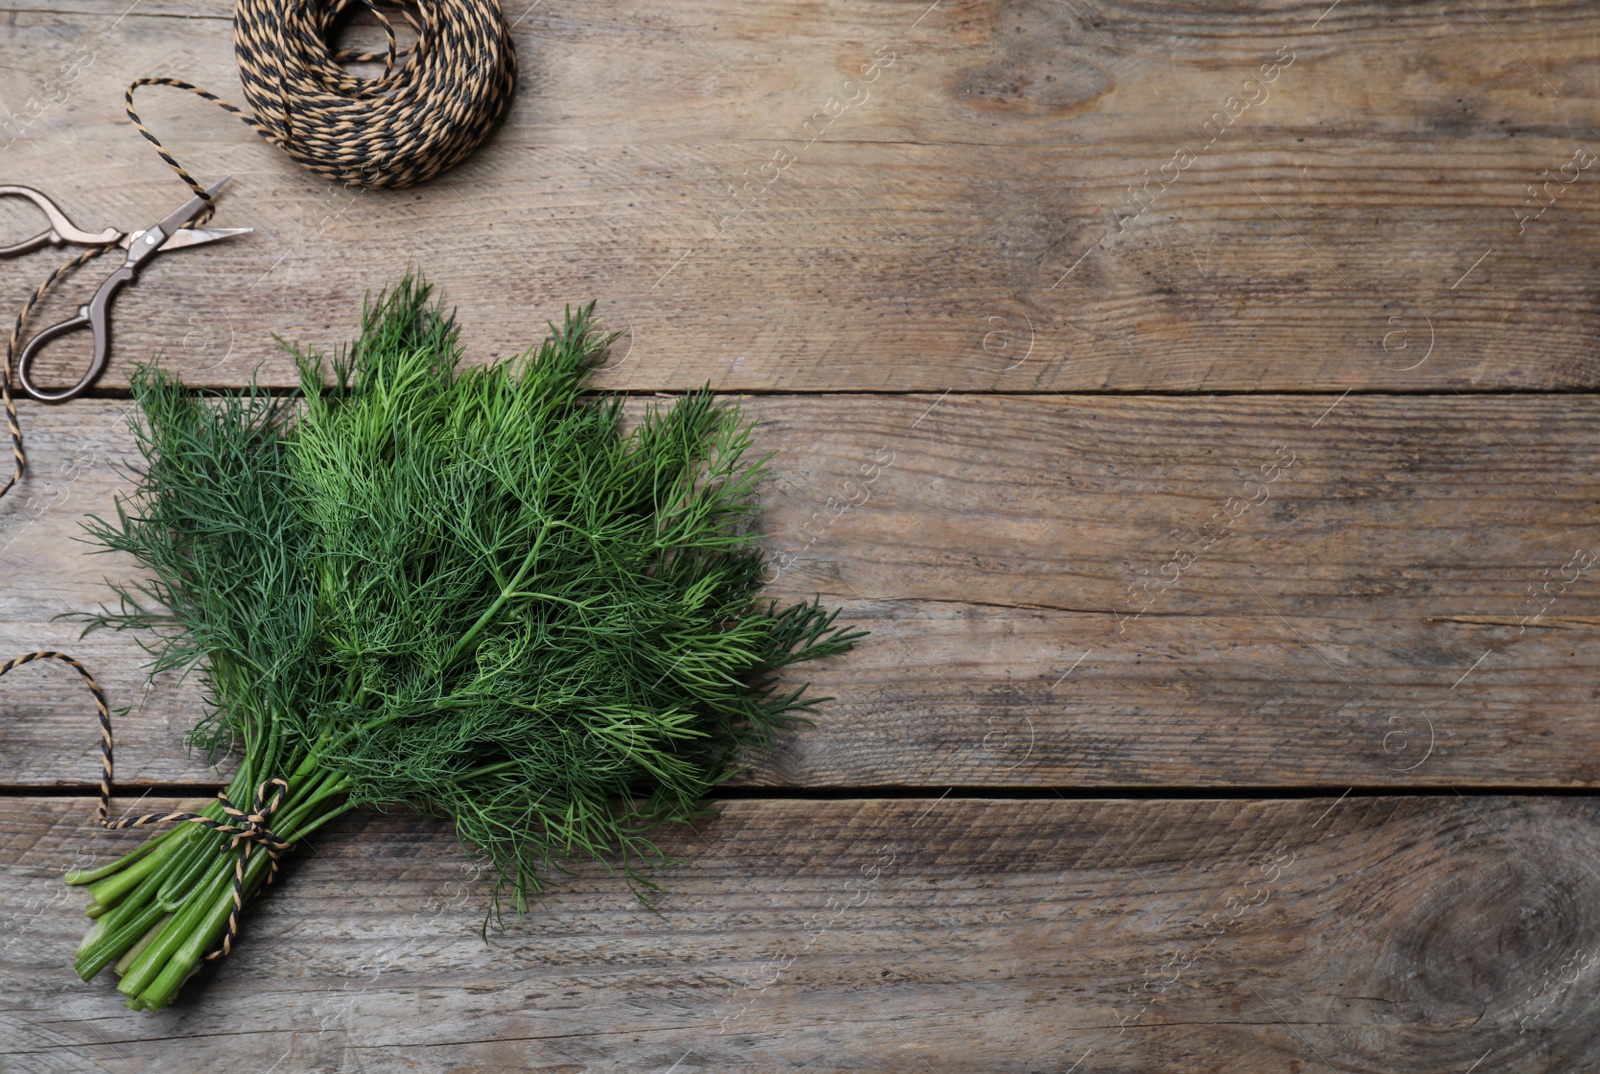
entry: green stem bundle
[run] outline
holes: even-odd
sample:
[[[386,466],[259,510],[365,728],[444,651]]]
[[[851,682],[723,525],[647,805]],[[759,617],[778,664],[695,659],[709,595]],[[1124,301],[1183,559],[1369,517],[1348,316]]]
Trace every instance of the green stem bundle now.
[[[196,824],[181,823],[158,834],[114,862],[96,869],[66,874],[65,883],[85,886],[92,899],[86,912],[95,922],[78,951],[74,967],[86,981],[111,964],[121,977],[120,989],[135,1009],[154,1009],[167,1005],[208,954],[217,951],[233,908],[233,880],[240,851],[230,848],[228,836]],[[353,807],[348,795],[349,779],[338,772],[320,769],[317,754],[309,752],[292,770],[291,791],[271,818],[273,835],[295,843]],[[269,855],[259,851],[246,858],[243,893],[247,901],[259,890],[273,862]],[[249,764],[242,766],[223,793],[230,802],[248,803],[254,790]],[[198,812],[214,820],[225,821],[220,798]]]
[[[197,746],[240,753],[226,799],[245,811],[267,780],[286,781],[284,799],[256,826],[291,844],[362,804],[405,804],[447,816],[498,873],[493,905],[523,913],[547,866],[574,855],[620,856],[630,887],[655,888],[638,867],[671,864],[649,835],[659,824],[692,820],[743,747],[767,747],[772,732],[821,701],[777,685],[784,666],[845,652],[864,632],[838,627],[817,600],[784,608],[757,599],[763,562],[751,526],[754,492],[766,460],[742,462],[750,438],[735,407],[715,407],[708,389],[649,413],[623,436],[621,400],[585,397],[580,386],[611,340],[594,332],[590,307],[568,316],[543,345],[509,364],[462,370],[454,320],[428,301],[428,287],[408,278],[367,310],[359,340],[332,364],[332,390],[321,358],[301,354],[302,390],[297,399],[258,392],[200,397],[155,368],[134,376],[142,467],[114,522],[92,519],[90,535],[105,548],[133,554],[148,576],[117,588],[118,608],[87,616],[90,625],[153,632],[151,672],[199,667],[212,710],[190,735]],[[228,833],[182,821],[107,866],[67,876],[89,892],[92,926],[75,961],[85,979],[113,966],[133,1008],[163,1007],[229,933],[239,852]],[[245,861],[241,894],[247,902],[270,877],[274,858],[257,844]],[[219,800],[198,813],[227,820]]]

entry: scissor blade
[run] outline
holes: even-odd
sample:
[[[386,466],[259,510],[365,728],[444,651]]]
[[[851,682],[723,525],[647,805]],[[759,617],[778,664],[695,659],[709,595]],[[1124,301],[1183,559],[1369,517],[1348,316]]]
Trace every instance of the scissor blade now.
[[[197,195],[156,225],[164,234],[170,236],[199,215],[205,207],[205,200]],[[207,193],[213,197],[231,178],[231,176],[225,176],[207,189]],[[164,243],[162,249],[173,248]]]
[[[189,229],[182,228],[173,233],[159,248],[163,252],[195,246],[226,239],[252,232],[253,228],[244,227],[238,228]]]

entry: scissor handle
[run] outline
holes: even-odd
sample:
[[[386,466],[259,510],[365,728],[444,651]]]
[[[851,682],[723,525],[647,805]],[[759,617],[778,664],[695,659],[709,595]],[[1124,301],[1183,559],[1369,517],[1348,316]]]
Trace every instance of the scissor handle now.
[[[10,246],[0,247],[0,258],[18,257],[48,245],[60,245],[62,240],[52,228],[46,231]]]
[[[59,403],[79,396],[96,382],[108,364],[110,349],[110,301],[121,288],[135,279],[137,274],[135,267],[124,265],[105,280],[89,303],[81,307],[76,315],[41,330],[22,348],[17,363],[17,379],[25,394],[43,403]],[[54,339],[86,328],[92,333],[93,351],[89,366],[83,377],[73,387],[55,391],[38,388],[31,380],[31,367],[40,352]]]
[[[20,256],[48,245],[60,245],[68,242],[80,245],[102,245],[117,242],[123,237],[124,232],[111,227],[97,233],[89,233],[75,227],[60,209],[44,193],[29,187],[14,185],[0,185],[0,197],[11,196],[23,198],[32,202],[45,214],[50,226],[43,232],[10,246],[0,247],[0,258]]]

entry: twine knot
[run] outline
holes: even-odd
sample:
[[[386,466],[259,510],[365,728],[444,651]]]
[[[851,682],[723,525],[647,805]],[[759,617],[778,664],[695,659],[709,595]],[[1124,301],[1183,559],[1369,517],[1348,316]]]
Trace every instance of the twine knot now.
[[[271,858],[266,883],[272,883],[278,870],[280,855],[293,847],[293,843],[280,838],[267,827],[271,817],[281,804],[289,788],[285,780],[275,777],[258,784],[252,811],[247,812],[236,807],[222,790],[218,794],[224,813],[243,824],[229,824],[194,814],[153,815],[116,823],[113,827],[136,826],[148,819],[154,822],[180,819],[200,824],[231,836],[227,848],[237,850],[232,891],[232,907],[221,945],[204,957],[209,961],[229,955],[238,935],[239,917],[244,905],[244,877],[252,851],[259,844]]]
[[[293,843],[279,838],[267,827],[271,816],[279,807],[288,790],[288,783],[280,778],[272,778],[260,784],[257,790],[253,810],[248,813],[235,807],[222,790],[217,794],[226,815],[243,822],[241,826],[221,826],[216,830],[233,833],[229,843],[229,849],[245,848],[242,857],[248,857],[252,844],[262,846],[275,861],[284,852],[292,848]],[[269,787],[274,788],[269,798],[267,792]]]

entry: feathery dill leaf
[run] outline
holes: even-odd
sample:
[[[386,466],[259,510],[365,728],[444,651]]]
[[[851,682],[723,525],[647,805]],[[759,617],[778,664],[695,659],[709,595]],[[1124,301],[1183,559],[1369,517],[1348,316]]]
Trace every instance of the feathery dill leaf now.
[[[141,468],[114,521],[92,520],[88,532],[103,547],[132,554],[151,577],[116,587],[118,608],[86,616],[91,626],[147,630],[152,671],[199,668],[212,710],[191,738],[212,751],[241,746],[240,770],[228,792],[235,802],[275,774],[292,784],[272,830],[291,841],[353,807],[403,804],[451,817],[460,838],[485,853],[497,872],[493,909],[524,913],[545,872],[576,856],[619,856],[633,890],[656,887],[640,868],[671,863],[650,835],[659,824],[692,820],[743,749],[769,747],[773,730],[826,699],[779,686],[783,667],[844,652],[866,632],[837,626],[818,600],[782,608],[759,596],[763,561],[751,523],[767,457],[750,461],[751,431],[736,406],[716,406],[708,387],[648,413],[624,436],[621,398],[585,396],[583,384],[614,338],[596,331],[592,304],[567,314],[542,345],[503,365],[461,368],[457,328],[421,281],[408,277],[365,309],[359,340],[330,360],[296,350],[303,386],[297,400],[263,394],[197,396],[157,368],[134,375]],[[215,899],[233,856],[199,829],[161,837],[136,883],[97,870],[92,891],[102,920],[78,957],[85,977],[117,958],[131,1006],[166,1004],[224,918],[185,907]]]

